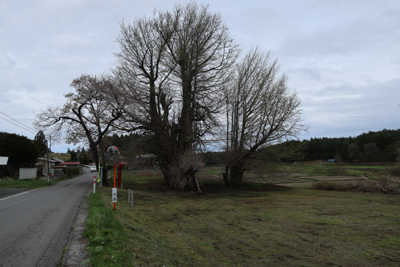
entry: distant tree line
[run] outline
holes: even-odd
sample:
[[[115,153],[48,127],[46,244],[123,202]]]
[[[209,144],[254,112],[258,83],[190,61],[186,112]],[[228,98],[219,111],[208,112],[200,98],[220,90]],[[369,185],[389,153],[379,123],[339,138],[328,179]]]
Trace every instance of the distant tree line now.
[[[67,153],[71,154],[70,155],[70,158],[66,161],[71,162],[80,162],[81,164],[86,165],[93,162],[93,160],[92,155],[88,149],[82,148],[78,148],[75,150],[70,150],[68,147]]]
[[[393,162],[397,160],[400,147],[400,129],[396,130],[391,130],[383,129],[382,131],[363,133],[360,135],[355,137],[341,138],[312,138],[308,140],[299,141],[303,146],[304,161],[317,160],[323,160],[334,159],[335,157],[347,162]]]
[[[252,158],[255,159],[261,159],[268,162],[289,162],[314,161],[319,160],[326,161],[330,159],[336,159],[337,161],[352,162],[391,162],[400,161],[400,129],[396,130],[391,130],[383,129],[382,131],[363,133],[355,137],[329,138],[325,137],[319,138],[312,138],[309,140],[292,140],[268,147],[263,151]],[[207,164],[222,164],[225,160],[226,152],[209,152],[204,154]]]

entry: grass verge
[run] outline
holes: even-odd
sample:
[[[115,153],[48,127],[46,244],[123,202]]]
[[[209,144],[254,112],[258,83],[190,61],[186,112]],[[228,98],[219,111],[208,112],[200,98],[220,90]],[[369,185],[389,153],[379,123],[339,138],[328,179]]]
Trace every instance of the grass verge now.
[[[86,222],[87,226],[83,234],[84,238],[88,238],[89,242],[87,248],[91,257],[85,261],[80,265],[90,262],[91,266],[127,266],[125,263],[130,260],[131,255],[129,251],[129,246],[126,246],[126,238],[125,231],[121,224],[115,216],[114,211],[106,207],[99,193],[93,194],[93,193],[88,197],[89,209],[89,214]]]
[[[31,180],[8,180],[0,182],[0,188],[15,189],[34,189],[51,185],[55,184],[55,182],[46,183],[48,182],[45,180],[37,180],[33,179]]]

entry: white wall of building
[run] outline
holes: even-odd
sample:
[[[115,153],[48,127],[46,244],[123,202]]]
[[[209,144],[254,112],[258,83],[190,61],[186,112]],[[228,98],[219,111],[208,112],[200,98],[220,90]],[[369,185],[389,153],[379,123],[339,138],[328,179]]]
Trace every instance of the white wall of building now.
[[[35,179],[37,176],[37,168],[20,168],[19,171],[19,179]]]

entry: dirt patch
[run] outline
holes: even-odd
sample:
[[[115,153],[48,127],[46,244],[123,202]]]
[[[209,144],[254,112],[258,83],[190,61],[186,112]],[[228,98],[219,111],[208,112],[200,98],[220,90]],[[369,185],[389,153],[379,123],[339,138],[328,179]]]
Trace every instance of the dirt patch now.
[[[287,187],[298,187],[307,188],[311,187],[314,183],[318,182],[335,181],[343,181],[364,180],[369,180],[367,177],[363,176],[359,177],[351,176],[308,176],[306,177],[302,177],[303,179],[312,180],[314,181],[312,182],[309,181],[305,182],[283,183],[275,184],[275,185]]]
[[[302,183],[292,183],[276,184],[276,185],[284,187],[292,187],[290,188],[296,187],[309,188],[316,182],[306,182]]]
[[[347,180],[368,180],[368,178],[364,176],[309,176],[307,177],[303,177],[311,180],[326,181],[330,181]]]

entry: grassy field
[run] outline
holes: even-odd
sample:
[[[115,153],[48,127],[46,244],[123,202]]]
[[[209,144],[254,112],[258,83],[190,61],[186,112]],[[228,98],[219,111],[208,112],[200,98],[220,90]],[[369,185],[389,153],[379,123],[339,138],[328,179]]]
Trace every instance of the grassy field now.
[[[267,183],[259,184],[247,184],[240,188],[225,188],[213,169],[202,173],[204,179],[210,179],[201,187],[204,194],[200,195],[193,192],[175,191],[164,185],[159,185],[159,174],[154,172],[142,172],[130,173],[123,178],[124,190],[118,190],[117,211],[112,213],[111,188],[103,187],[98,191],[96,213],[90,213],[86,235],[91,241],[88,248],[91,253],[92,266],[400,266],[400,196],[387,194],[326,191],[297,188],[292,189]],[[134,205],[128,204],[128,187],[134,191]],[[118,224],[112,223],[108,226],[101,222],[113,222],[114,215]]]

